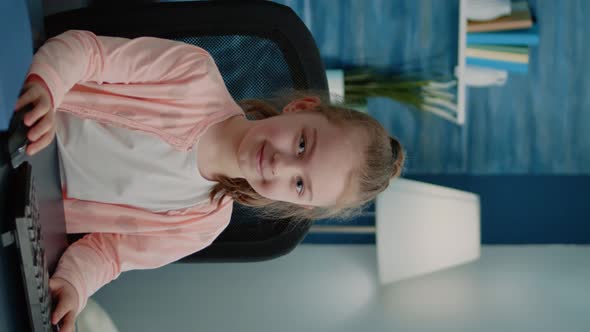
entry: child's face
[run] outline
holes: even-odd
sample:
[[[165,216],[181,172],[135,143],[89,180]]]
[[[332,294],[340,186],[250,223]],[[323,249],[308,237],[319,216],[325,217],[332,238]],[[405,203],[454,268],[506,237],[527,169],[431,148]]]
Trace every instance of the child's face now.
[[[254,125],[243,137],[238,150],[238,161],[242,174],[256,192],[269,199],[289,202],[306,206],[327,206],[335,204],[342,195],[347,195],[355,181],[349,181],[351,172],[359,167],[363,148],[366,141],[359,129],[353,130],[332,124],[326,117],[316,111],[304,111],[291,113],[256,121]]]

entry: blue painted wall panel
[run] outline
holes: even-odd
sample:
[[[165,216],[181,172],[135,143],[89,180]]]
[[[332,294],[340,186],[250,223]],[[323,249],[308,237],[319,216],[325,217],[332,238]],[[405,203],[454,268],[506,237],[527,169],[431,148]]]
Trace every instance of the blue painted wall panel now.
[[[468,110],[468,124],[458,127],[432,115],[422,113],[390,101],[377,99],[370,102],[370,112],[386,125],[404,144],[409,153],[408,173],[531,174],[590,174],[590,84],[590,64],[586,61],[590,56],[590,49],[585,41],[590,40],[590,23],[585,14],[590,13],[590,2],[579,0],[558,1],[540,0],[529,2],[539,26],[541,40],[539,45],[531,49],[531,60],[529,74],[512,74],[504,88],[469,89]],[[278,1],[291,6],[310,28],[328,67],[368,65],[396,70],[430,70],[451,73],[456,61],[458,1],[406,0],[384,1],[318,1]]]

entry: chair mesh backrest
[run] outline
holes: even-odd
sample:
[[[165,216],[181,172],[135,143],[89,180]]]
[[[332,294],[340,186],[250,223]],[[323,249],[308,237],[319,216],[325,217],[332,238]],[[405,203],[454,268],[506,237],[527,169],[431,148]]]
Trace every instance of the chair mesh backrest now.
[[[250,98],[263,98],[271,95],[279,90],[287,88],[295,88],[293,79],[288,65],[279,46],[273,41],[255,36],[233,35],[223,35],[219,36],[177,37],[172,39],[195,45],[207,50],[213,57],[224,79],[226,85],[230,93],[235,100]]]

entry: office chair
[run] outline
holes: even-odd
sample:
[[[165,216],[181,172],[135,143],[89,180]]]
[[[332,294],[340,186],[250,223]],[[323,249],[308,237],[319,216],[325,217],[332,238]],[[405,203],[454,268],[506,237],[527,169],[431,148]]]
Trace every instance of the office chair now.
[[[196,45],[205,49],[213,56],[231,94],[235,100],[267,97],[275,92],[286,88],[305,89],[328,92],[328,85],[324,67],[314,40],[305,25],[290,8],[268,1],[197,1],[193,2],[145,3],[131,3],[112,6],[98,6],[59,13],[46,17],[45,28],[47,39],[70,29],[88,30],[97,34],[130,38],[148,36],[177,40]],[[287,254],[301,242],[311,226],[311,221],[299,222],[283,219],[263,219],[257,216],[253,209],[234,202],[234,211],[229,225],[209,247],[184,258],[178,262],[245,262],[269,260]],[[69,235],[70,241],[75,241],[84,234]]]

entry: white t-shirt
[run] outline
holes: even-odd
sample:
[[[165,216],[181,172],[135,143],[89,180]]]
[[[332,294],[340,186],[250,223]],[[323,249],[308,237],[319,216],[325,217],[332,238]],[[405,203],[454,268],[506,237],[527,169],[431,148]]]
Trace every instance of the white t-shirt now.
[[[66,186],[68,197],[112,204],[123,204],[146,209],[155,212],[182,209],[207,201],[209,192],[215,183],[202,177],[198,170],[197,161],[197,141],[191,151],[178,151],[158,137],[147,133],[108,125],[89,119],[82,119],[66,112],[58,111],[56,115],[56,133],[62,184]]]

